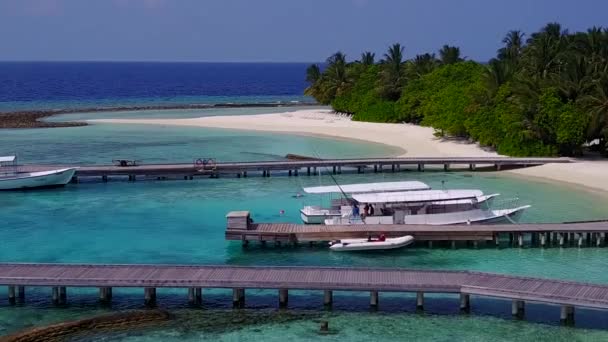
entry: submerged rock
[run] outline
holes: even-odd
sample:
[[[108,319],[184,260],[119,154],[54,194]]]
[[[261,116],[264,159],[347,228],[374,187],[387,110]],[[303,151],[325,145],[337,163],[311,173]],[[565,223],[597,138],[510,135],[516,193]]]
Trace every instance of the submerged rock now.
[[[119,330],[123,330],[155,324],[156,325],[160,322],[164,322],[169,320],[171,316],[167,311],[161,310],[137,310],[103,315],[75,321],[64,322],[43,327],[32,328],[0,338],[1,342],[46,342],[63,341],[76,335],[86,334],[91,335]]]

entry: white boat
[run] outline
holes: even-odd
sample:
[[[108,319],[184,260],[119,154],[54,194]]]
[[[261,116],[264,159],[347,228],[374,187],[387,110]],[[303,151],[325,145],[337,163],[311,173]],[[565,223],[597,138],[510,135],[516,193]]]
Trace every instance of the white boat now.
[[[330,248],[333,251],[354,251],[377,250],[395,249],[404,247],[413,243],[415,239],[410,235],[394,238],[387,238],[383,241],[379,240],[359,239],[347,239],[341,240],[331,243]]]
[[[322,223],[329,225],[376,224],[436,225],[474,224],[483,223],[496,223],[500,222],[513,223],[517,222],[521,215],[529,206],[517,206],[505,208],[492,208],[491,202],[499,194],[484,195],[481,190],[459,189],[452,190],[430,190],[410,192],[369,193],[352,195],[352,199],[360,208],[363,204],[374,207],[374,215],[353,215],[353,206],[344,205],[340,209],[341,214],[326,218]]]
[[[324,224],[329,225],[380,224],[430,225],[482,224],[497,223],[516,223],[519,219],[525,210],[531,207],[530,205],[519,206],[519,207],[503,209],[493,209],[489,208],[485,209],[478,208],[469,210],[443,213],[425,214],[413,214],[402,209],[397,209],[391,210],[386,214],[363,217],[359,216],[353,216],[352,211],[347,211],[347,207],[342,209],[343,215],[339,217],[333,217],[325,220]]]
[[[57,187],[66,185],[72,178],[77,168],[67,168],[33,172],[20,172],[16,166],[16,156],[6,156],[4,157],[0,157],[0,190],[13,190],[39,188]]]
[[[389,193],[394,192],[400,192],[430,190],[430,186],[420,181],[400,181],[398,182],[383,182],[369,183],[323,186],[311,187],[303,188],[304,192],[311,194],[335,194],[351,196],[353,194],[361,194],[377,192]],[[304,206],[300,211],[302,221],[306,224],[322,224],[327,219],[341,216],[339,205],[331,208],[323,208],[320,206]]]

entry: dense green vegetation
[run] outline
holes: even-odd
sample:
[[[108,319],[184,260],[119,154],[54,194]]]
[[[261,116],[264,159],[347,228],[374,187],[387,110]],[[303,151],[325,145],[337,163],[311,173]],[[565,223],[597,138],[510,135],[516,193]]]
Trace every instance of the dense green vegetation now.
[[[483,145],[494,147],[499,153],[516,156],[553,155],[579,155],[585,144],[593,143],[593,148],[606,154],[608,135],[608,30],[594,27],[585,32],[569,33],[556,23],[551,23],[525,40],[524,34],[518,31],[510,31],[503,40],[504,46],[497,51],[497,56],[485,64],[463,60],[458,47],[444,45],[438,54],[423,54],[409,60],[404,59],[404,48],[399,44],[392,45],[377,63],[372,52],[364,52],[358,61],[349,62],[341,51],[328,58],[324,71],[317,65],[311,65],[307,71],[307,81],[311,84],[305,91],[321,103],[330,105],[337,111],[353,114],[353,120],[380,122],[405,122],[432,126],[438,134],[471,138]]]

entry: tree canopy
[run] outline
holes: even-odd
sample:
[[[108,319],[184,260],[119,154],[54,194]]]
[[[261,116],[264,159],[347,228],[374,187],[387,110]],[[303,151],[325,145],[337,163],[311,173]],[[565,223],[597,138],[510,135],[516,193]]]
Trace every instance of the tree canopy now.
[[[349,63],[340,51],[328,58],[326,69],[322,72],[316,64],[308,68],[306,78],[310,85],[305,92],[321,103],[330,105],[337,111],[351,113],[354,120],[381,122],[406,122],[434,127],[438,135],[450,135],[471,138],[504,154],[519,156],[546,155],[576,155],[582,153],[583,146],[587,145],[607,154],[608,128],[608,28],[593,27],[584,32],[570,33],[557,23],[549,23],[539,31],[528,35],[516,30],[508,32],[502,41],[502,46],[487,64],[464,60],[458,47],[445,45],[437,52],[418,55],[408,61],[405,57],[406,48],[398,43],[391,45],[379,62],[371,52],[363,52],[359,61]]]

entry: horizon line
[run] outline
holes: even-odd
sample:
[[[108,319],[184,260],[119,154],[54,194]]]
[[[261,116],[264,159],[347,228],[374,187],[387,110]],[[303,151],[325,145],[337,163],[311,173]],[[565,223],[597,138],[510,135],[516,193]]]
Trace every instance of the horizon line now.
[[[6,60],[0,59],[0,63],[206,63],[213,64],[211,63],[220,64],[220,63],[227,64],[321,64],[326,63],[323,61],[251,61],[213,61],[191,60],[118,60],[67,60],[37,60],[33,59],[15,60]]]

